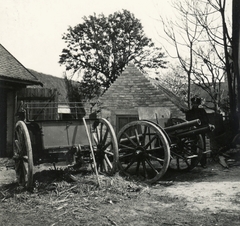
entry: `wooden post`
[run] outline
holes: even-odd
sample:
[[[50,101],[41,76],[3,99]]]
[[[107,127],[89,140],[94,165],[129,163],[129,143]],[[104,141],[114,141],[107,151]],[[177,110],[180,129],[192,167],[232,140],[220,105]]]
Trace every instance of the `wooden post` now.
[[[88,130],[85,118],[83,116],[83,119],[82,119],[84,123],[85,128],[89,142],[91,152],[93,160],[93,162],[94,166],[97,179],[97,181],[100,188],[100,182],[99,180],[97,167],[94,153],[92,146],[91,138]]]

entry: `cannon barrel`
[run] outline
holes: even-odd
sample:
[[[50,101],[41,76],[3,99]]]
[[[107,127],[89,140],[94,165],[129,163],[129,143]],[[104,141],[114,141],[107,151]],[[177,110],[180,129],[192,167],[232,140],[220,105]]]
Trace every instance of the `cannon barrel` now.
[[[209,125],[201,127],[196,128],[192,128],[191,130],[181,132],[177,132],[173,134],[175,136],[180,138],[189,137],[195,135],[201,134],[203,133],[212,132],[215,128],[215,126],[210,124]]]
[[[189,128],[193,126],[197,126],[201,125],[201,121],[199,119],[195,119],[195,120],[188,121],[181,123],[171,126],[164,128],[164,129],[167,133],[181,129]]]

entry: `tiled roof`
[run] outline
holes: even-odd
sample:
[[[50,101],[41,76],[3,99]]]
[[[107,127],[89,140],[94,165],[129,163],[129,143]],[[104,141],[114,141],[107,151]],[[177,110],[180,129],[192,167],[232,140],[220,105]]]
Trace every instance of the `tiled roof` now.
[[[158,89],[163,91],[168,98],[181,110],[185,112],[185,111],[189,110],[187,105],[177,96],[169,90],[163,87],[161,83],[161,81],[154,79],[150,79],[150,80]]]
[[[67,90],[64,79],[59,77],[56,77],[51,75],[45,74],[38,72],[35,71],[31,69],[28,69],[31,73],[32,74],[43,84],[43,88],[56,89],[58,93],[58,101],[61,102],[69,102],[67,96]]]
[[[25,68],[17,59],[0,44],[0,80],[5,80],[15,82],[21,82],[25,84],[25,85],[32,84],[41,85],[40,81]]]
[[[103,95],[99,100],[101,101],[106,108],[123,108],[128,109],[133,107],[136,108],[140,106],[147,107],[151,107],[155,106],[162,107],[169,107],[172,109],[178,109],[182,112],[188,109],[186,105],[174,94],[170,91],[163,87],[159,81],[150,78],[146,75],[141,72],[134,64],[129,64],[122,73],[109,88]]]

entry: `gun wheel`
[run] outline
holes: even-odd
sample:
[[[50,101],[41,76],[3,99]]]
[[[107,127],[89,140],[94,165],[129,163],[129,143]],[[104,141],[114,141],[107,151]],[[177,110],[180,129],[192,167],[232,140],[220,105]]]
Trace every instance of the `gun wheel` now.
[[[170,150],[168,142],[166,137],[160,128],[156,124],[146,121],[137,121],[131,122],[123,127],[118,134],[119,156],[119,163],[120,171],[126,175],[131,176],[137,177],[138,180],[145,180],[146,182],[153,183],[160,179],[165,173],[167,171],[170,159]]]
[[[180,138],[170,133],[169,136],[171,140],[172,145],[171,146],[171,159],[169,167],[171,169],[181,171],[188,171],[196,167],[200,161],[201,159],[204,148],[204,145],[203,140],[201,135],[192,135],[188,137]],[[173,118],[170,125],[174,125],[185,122],[185,120],[177,118]],[[188,128],[189,131],[193,128]]]

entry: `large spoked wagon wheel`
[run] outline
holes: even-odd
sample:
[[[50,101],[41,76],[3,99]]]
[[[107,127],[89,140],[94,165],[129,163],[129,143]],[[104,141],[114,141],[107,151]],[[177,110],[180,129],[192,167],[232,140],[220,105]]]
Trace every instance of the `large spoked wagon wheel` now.
[[[159,126],[151,122],[142,120],[144,121],[137,121],[131,122],[123,127],[118,134],[119,156],[119,165],[121,172],[127,175],[133,176],[137,176],[138,179],[142,179],[149,183],[153,183],[160,179],[164,175],[168,168],[170,159],[170,148],[166,137]]]
[[[183,171],[188,171],[196,167],[200,161],[201,159],[204,148],[204,145],[202,137],[200,134],[191,134],[190,132],[189,136],[181,137],[182,136],[177,136],[176,134],[181,132],[181,130],[177,130],[179,131],[174,131],[174,133],[169,133],[169,136],[171,140],[172,145],[171,146],[171,158],[169,168],[174,170]],[[187,121],[179,118],[174,118],[170,120],[172,122],[168,125],[175,125],[185,122]],[[194,128],[188,128],[187,131],[189,131]]]
[[[13,157],[15,161],[15,168],[17,180],[19,184],[27,188],[31,188],[33,183],[33,160],[31,142],[29,133],[26,125],[23,121],[19,121],[16,123],[15,130],[15,136],[14,155]]]
[[[91,130],[91,132],[93,140],[93,146],[97,168],[99,173],[110,175],[112,175],[116,172],[117,168],[118,158],[118,145],[117,140],[114,129],[113,128],[109,121],[103,118],[99,119],[96,119],[93,124]]]

